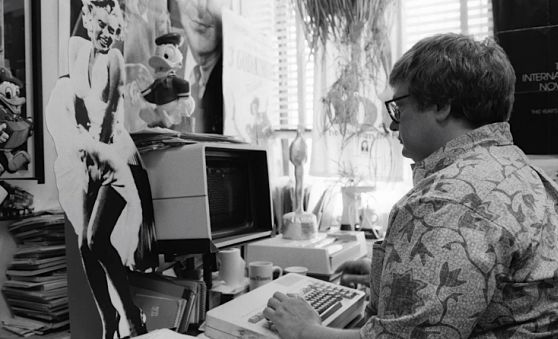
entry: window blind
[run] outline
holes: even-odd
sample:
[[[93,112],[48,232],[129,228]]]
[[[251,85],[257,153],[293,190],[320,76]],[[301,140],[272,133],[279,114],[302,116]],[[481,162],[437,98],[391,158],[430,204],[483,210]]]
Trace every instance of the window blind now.
[[[415,43],[423,38],[434,34],[451,32],[468,34],[480,39],[493,35],[493,27],[492,8],[490,0],[400,0],[401,16],[401,47],[403,52],[407,50]]]
[[[312,129],[313,105],[312,93],[313,89],[313,57],[309,52],[307,45],[304,39],[303,32],[297,29],[296,12],[290,0],[243,0],[241,4],[241,15],[251,21],[255,28],[265,33],[275,41],[277,61],[276,80],[277,105],[271,110],[270,119],[275,130],[295,130],[300,123],[304,121],[304,126],[308,129]],[[304,111],[300,113],[299,102],[299,88],[302,89],[304,101]],[[303,87],[299,87],[299,67],[302,63],[303,67]],[[301,51],[296,47],[303,46]]]

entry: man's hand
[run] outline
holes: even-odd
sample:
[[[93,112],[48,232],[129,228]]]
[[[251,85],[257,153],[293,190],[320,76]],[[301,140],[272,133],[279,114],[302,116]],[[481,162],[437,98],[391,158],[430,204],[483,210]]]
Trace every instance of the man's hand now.
[[[281,338],[302,338],[305,332],[313,326],[318,326],[322,323],[318,314],[304,299],[299,296],[286,295],[277,291],[269,300],[263,314],[267,319],[271,321],[278,332]]]
[[[341,285],[350,287],[354,288],[358,287],[358,284],[362,284],[370,287],[371,259],[361,259],[359,260],[349,261],[345,262],[336,269],[334,273],[342,272],[340,283]]]

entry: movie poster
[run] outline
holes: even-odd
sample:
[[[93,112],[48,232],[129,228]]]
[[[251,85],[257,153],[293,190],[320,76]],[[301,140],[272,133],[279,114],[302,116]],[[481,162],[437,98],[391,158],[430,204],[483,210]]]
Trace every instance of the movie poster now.
[[[38,15],[40,5],[28,0],[2,0],[0,11],[0,179],[37,179],[40,183],[44,182],[42,138],[42,106],[40,94],[41,85],[40,60],[40,37],[36,34],[40,27],[31,20]]]
[[[255,144],[266,146],[272,134],[272,129],[270,119],[270,110],[273,104],[274,68],[273,47],[272,40],[258,32],[246,19],[227,10],[223,10],[223,90],[225,109],[224,134],[235,136],[244,141]]]

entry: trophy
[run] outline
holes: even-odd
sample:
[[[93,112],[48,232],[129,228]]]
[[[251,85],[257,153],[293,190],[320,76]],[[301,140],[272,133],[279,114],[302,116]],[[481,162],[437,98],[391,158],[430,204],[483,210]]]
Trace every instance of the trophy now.
[[[315,214],[303,211],[303,165],[307,159],[307,146],[302,136],[302,127],[299,127],[297,134],[289,148],[289,156],[290,162],[294,165],[295,173],[294,212],[290,212],[283,215],[283,226],[282,230],[283,238],[295,240],[306,240],[313,239],[317,234],[317,220]]]

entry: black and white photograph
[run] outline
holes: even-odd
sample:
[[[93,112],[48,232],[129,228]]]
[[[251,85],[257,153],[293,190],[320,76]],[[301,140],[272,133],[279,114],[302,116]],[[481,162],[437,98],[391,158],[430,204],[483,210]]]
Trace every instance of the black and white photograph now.
[[[558,338],[558,133],[558,0],[0,0],[0,339],[206,339],[541,338]]]

